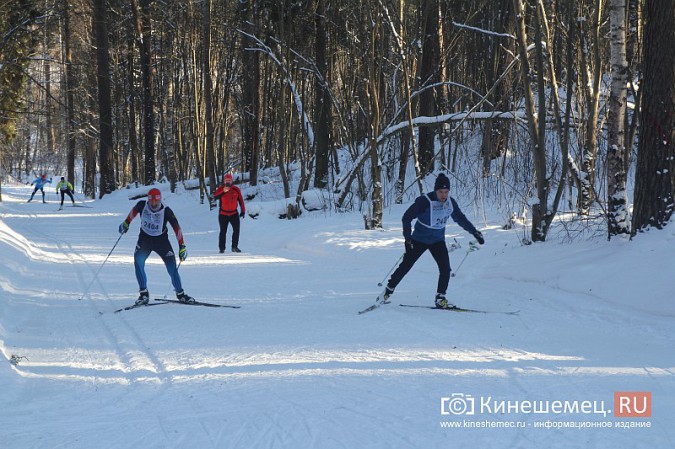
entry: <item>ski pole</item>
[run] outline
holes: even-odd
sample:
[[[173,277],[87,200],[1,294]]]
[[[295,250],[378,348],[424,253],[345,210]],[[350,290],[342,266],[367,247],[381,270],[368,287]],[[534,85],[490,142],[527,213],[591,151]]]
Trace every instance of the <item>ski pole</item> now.
[[[82,300],[88,293],[95,280],[96,280],[101,270],[119,242],[124,234],[120,234],[119,238],[117,240],[110,251],[101,265],[98,269],[94,276],[92,280],[85,291],[78,300]]]
[[[406,253],[403,253],[388,272],[382,281],[378,283],[378,286],[382,286],[383,284],[398,265],[403,258],[405,254]]]
[[[455,277],[456,273],[461,267],[464,262],[470,253],[474,251],[479,249],[475,242],[471,241],[469,243],[469,248],[458,266],[456,270],[455,270],[451,273],[451,277]]]
[[[182,263],[182,260],[179,259],[179,262],[176,268],[176,271],[177,273]],[[163,299],[166,299],[168,293],[171,288],[172,287],[169,287],[163,296]]]

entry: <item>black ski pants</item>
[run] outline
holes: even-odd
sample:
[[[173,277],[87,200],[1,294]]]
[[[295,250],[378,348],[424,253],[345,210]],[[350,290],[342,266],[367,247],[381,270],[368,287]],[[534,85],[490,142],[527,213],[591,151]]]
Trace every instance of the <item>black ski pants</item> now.
[[[404,277],[410,270],[423,253],[429,250],[437,265],[439,270],[439,275],[437,287],[437,293],[445,294],[449,283],[451,269],[450,266],[449,255],[446,246],[445,241],[441,241],[431,244],[427,244],[412,240],[413,244],[413,248],[406,251],[401,263],[391,276],[386,286],[391,290],[394,290]]]
[[[68,190],[60,190],[60,192],[61,200],[60,205],[63,206],[64,200],[66,193],[70,198],[72,203],[74,204],[75,202],[73,195],[70,189],[66,189]]]
[[[240,218],[238,214],[230,215],[225,215],[219,214],[219,226],[220,230],[219,235],[219,250],[224,251],[226,247],[226,241],[228,226],[230,223],[232,226],[232,247],[238,247],[240,231]]]

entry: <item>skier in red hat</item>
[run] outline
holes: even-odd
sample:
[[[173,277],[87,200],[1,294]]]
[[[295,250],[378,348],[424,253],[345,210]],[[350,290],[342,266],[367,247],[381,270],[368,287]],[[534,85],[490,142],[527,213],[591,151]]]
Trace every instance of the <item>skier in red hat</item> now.
[[[178,241],[179,247],[179,257],[182,262],[187,258],[187,251],[184,243],[182,231],[175,215],[171,209],[163,205],[160,189],[152,188],[148,193],[148,199],[139,201],[131,210],[125,220],[120,224],[119,229],[120,234],[125,234],[136,215],[141,214],[141,227],[138,240],[134,254],[134,263],[136,276],[139,286],[140,294],[135,304],[142,305],[149,303],[149,295],[147,287],[147,277],[145,271],[145,261],[154,250],[162,259],[170,276],[178,301],[194,304],[195,300],[184,292],[177,267],[175,254],[168,238],[167,223],[171,225]]]
[[[51,185],[52,180],[51,178],[47,179],[47,174],[43,174],[30,183],[36,185],[31,195],[29,200],[26,202],[31,202],[33,199],[36,192],[40,190],[42,194],[42,199],[43,203],[46,203],[45,198],[44,186],[49,182]]]
[[[239,242],[240,228],[240,218],[245,218],[245,207],[243,198],[240,190],[237,186],[233,185],[233,178],[231,174],[225,174],[223,177],[223,184],[217,188],[214,194],[214,198],[220,200],[219,217],[219,226],[220,230],[218,243],[220,253],[225,252],[228,225],[231,224],[233,230],[231,251],[237,253],[241,252],[238,246]],[[239,212],[236,210],[239,205]]]

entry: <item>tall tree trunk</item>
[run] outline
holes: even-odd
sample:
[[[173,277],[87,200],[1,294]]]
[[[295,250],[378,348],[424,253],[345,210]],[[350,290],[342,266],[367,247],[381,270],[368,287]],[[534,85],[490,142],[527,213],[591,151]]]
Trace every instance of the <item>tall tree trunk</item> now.
[[[127,83],[129,91],[127,92],[128,100],[125,104],[128,108],[128,131],[129,141],[127,150],[131,165],[131,181],[142,181],[142,176],[140,166],[140,152],[138,136],[136,125],[137,125],[136,102],[137,94],[134,79],[134,39],[132,39],[130,32],[126,50],[126,60],[127,64],[126,71]]]
[[[653,226],[660,229],[666,225],[670,219],[674,209],[675,165],[675,54],[675,17],[672,1],[647,0],[645,4],[644,53],[643,63],[644,81],[642,85],[642,98],[635,192],[632,226],[633,235],[649,226]]]
[[[200,118],[204,114],[196,113],[191,125],[194,135],[192,141],[197,143],[194,146],[194,159],[199,182],[200,196],[200,204],[204,204],[204,199],[206,195],[205,174],[205,152],[203,149],[205,140],[204,133],[206,128],[202,126]],[[196,69],[199,65],[196,46],[192,47],[192,62],[195,69],[195,76],[192,84],[194,105],[194,111],[200,111],[202,110],[198,79],[196,73]],[[185,165],[189,167],[190,164]]]
[[[609,0],[608,7],[610,22],[610,40],[612,79],[609,101],[608,134],[607,173],[607,199],[608,239],[615,235],[629,234],[629,215],[627,207],[626,180],[624,161],[626,150],[624,145],[625,141],[625,119],[627,96],[628,66],[626,56],[626,9],[625,0]]]
[[[633,150],[638,124],[638,119],[640,115],[641,95],[642,89],[635,88],[636,85],[642,85],[641,80],[635,80],[635,73],[639,73],[638,67],[640,66],[641,56],[641,50],[643,43],[643,4],[642,0],[629,0],[628,6],[627,43],[627,56],[629,67],[629,77],[634,106],[632,111],[630,111],[630,118],[627,117],[628,122],[625,126],[625,142],[626,154],[624,160],[625,171],[628,171],[634,159],[634,154]]]
[[[96,167],[97,159],[96,152],[97,154],[96,142],[94,138],[87,136],[84,140],[85,143],[83,159],[84,172],[83,187],[83,193],[89,197],[94,198],[96,197]]]
[[[214,147],[213,103],[212,98],[212,79],[210,62],[211,56],[211,0],[204,0],[203,5],[203,11],[202,24],[203,36],[202,40],[203,46],[203,62],[204,92],[205,124],[206,173],[209,178],[209,190],[210,196],[214,194],[216,187],[215,154]]]
[[[417,86],[421,88],[424,86],[437,83],[439,75],[439,69],[438,64],[439,58],[438,5],[438,0],[427,0],[424,3],[423,22],[422,52]],[[423,176],[433,171],[433,164],[435,148],[436,127],[419,127],[419,161]],[[419,96],[419,115],[429,117],[437,116],[437,106],[434,89],[423,89]]]
[[[76,149],[75,128],[74,99],[75,77],[73,70],[73,61],[70,22],[70,9],[69,0],[63,0],[63,14],[64,18],[63,27],[63,39],[65,63],[64,66],[64,71],[66,90],[66,123],[67,145],[67,167],[68,177],[71,181],[75,179],[75,153]]]
[[[243,114],[242,171],[249,171],[249,181],[252,186],[257,185],[257,180],[259,157],[260,99],[260,63],[259,52],[247,50],[248,43],[252,40],[244,35],[241,46],[243,71],[242,90]],[[255,25],[258,21],[258,7],[254,0],[241,0],[240,5],[242,28],[254,36],[258,32]]]
[[[544,127],[540,121],[545,123],[545,102],[543,94],[543,87],[544,67],[539,14],[535,11],[533,18],[533,26],[535,30],[535,54],[537,70],[537,81],[539,101],[536,105],[532,88],[531,70],[527,52],[526,11],[522,0],[513,0],[516,13],[516,28],[518,43],[518,49],[521,60],[521,73],[523,84],[527,116],[527,124],[531,140],[537,192],[537,202],[531,205],[532,209],[532,228],[531,235],[532,241],[545,241],[547,229],[546,222],[548,195],[548,183],[546,175],[546,161]]]
[[[175,87],[173,77],[169,76],[166,81],[165,98],[166,98],[165,131],[166,135],[165,136],[166,148],[170,186],[172,192],[175,192],[177,179],[175,144],[175,136],[176,132],[174,128],[175,118],[174,105],[175,101],[174,100],[175,96],[174,91]]]
[[[493,160],[505,154],[507,150],[512,123],[508,120],[496,119],[488,119],[484,121],[481,148],[481,156],[483,160],[483,176],[489,176],[491,165]],[[510,53],[515,49],[512,42],[488,35],[484,38],[486,42],[484,46],[485,62],[484,74],[487,88],[495,85],[506,70],[509,63],[503,48]],[[513,6],[511,0],[500,0],[495,2],[490,2],[490,9],[489,16],[485,18],[490,29],[497,33],[504,33],[513,34]],[[511,99],[513,88],[512,76],[494,87],[494,93],[490,98],[496,109],[503,111],[512,110]]]
[[[411,153],[413,157],[416,178],[418,189],[420,196],[424,191],[421,179],[423,175],[418,153],[417,140],[413,123],[413,112],[410,77],[411,79],[409,63],[406,57],[404,42],[404,37],[405,29],[404,24],[405,12],[405,0],[399,0],[399,24],[398,37],[396,40],[401,65],[403,69],[404,87],[404,98],[407,108],[406,108],[411,148]]]
[[[603,0],[594,0],[594,6],[591,10],[590,30],[581,33],[582,45],[580,70],[583,82],[583,90],[586,101],[587,116],[585,122],[585,133],[582,166],[582,187],[580,192],[579,211],[581,215],[588,215],[592,204],[595,199],[595,191],[594,187],[596,176],[598,123],[602,69],[600,33]]]
[[[284,106],[280,106],[276,108],[276,110],[279,117],[279,127],[281,140],[277,146],[278,160],[278,164],[284,192],[284,198],[290,198],[290,185],[286,162],[291,140],[291,132],[290,134],[291,123],[289,123],[289,118]],[[288,93],[289,89],[287,83],[284,83],[281,87],[281,93],[280,97],[283,99],[288,98]]]
[[[329,149],[330,145],[329,136],[331,126],[330,119],[330,108],[331,104],[328,86],[327,37],[325,11],[325,0],[315,0],[315,51],[316,65],[318,71],[315,84],[315,115],[316,119],[315,134],[315,152],[316,156],[314,186],[318,188],[325,188],[328,183]]]
[[[152,31],[149,8],[151,0],[139,0],[132,0],[135,19],[136,30],[139,41],[139,46],[143,94],[143,121],[144,143],[144,184],[149,185],[155,181],[156,177],[155,132],[154,103],[153,91],[154,87],[154,70],[152,66]]]
[[[375,8],[375,18],[372,22],[368,66],[368,84],[367,89],[369,112],[370,129],[369,144],[371,168],[371,199],[372,213],[367,215],[366,222],[366,229],[382,229],[383,207],[381,162],[378,152],[379,145],[377,139],[379,132],[381,111],[380,110],[380,76],[381,70],[379,62],[381,31],[380,24],[382,20],[379,8]]]
[[[46,131],[47,151],[49,155],[54,154],[55,150],[54,141],[54,130],[52,108],[51,69],[51,55],[50,51],[51,47],[51,33],[49,29],[45,29],[45,33],[44,42],[45,42],[44,63],[43,69],[44,69],[45,109],[45,121]]]
[[[101,176],[99,198],[114,191],[116,187],[114,171],[113,144],[112,114],[109,63],[109,46],[107,26],[107,0],[93,0],[93,32],[95,36],[97,61],[97,77],[99,120],[99,150],[100,172]]]

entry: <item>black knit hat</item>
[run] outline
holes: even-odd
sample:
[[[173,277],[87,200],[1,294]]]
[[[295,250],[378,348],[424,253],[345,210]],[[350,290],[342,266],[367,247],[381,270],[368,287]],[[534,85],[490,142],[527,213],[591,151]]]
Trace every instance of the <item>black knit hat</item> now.
[[[449,190],[450,186],[449,185],[449,180],[447,176],[442,173],[440,173],[436,179],[435,181],[434,190],[445,189]]]

